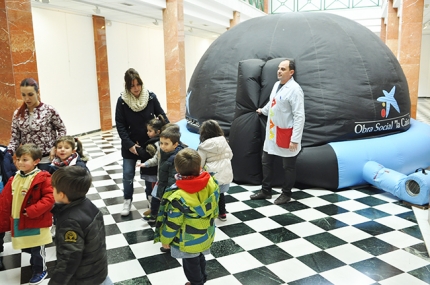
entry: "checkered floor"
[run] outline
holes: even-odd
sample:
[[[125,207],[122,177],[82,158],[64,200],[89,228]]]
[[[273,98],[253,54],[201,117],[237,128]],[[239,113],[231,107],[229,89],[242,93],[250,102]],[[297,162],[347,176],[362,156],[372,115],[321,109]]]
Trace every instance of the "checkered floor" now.
[[[207,259],[208,285],[315,284],[382,284],[417,285],[430,283],[430,260],[417,219],[417,213],[425,218],[427,211],[413,209],[401,203],[391,194],[369,187],[357,188],[336,192],[319,189],[295,189],[292,202],[278,207],[273,204],[276,194],[271,200],[251,201],[248,197],[260,187],[232,184],[226,198],[228,214],[227,222],[217,221],[216,240]],[[81,139],[85,150],[91,158],[88,164],[93,177],[93,184],[87,196],[104,212],[109,262],[109,275],[116,284],[180,285],[186,282],[181,266],[181,262],[159,251],[160,244],[153,244],[153,229],[141,219],[141,214],[148,206],[144,191],[144,182],[136,174],[134,199],[131,215],[122,218],[119,213],[122,209],[122,161],[119,151],[120,141],[114,130],[86,136]],[[0,271],[0,284],[13,285],[26,284],[30,277],[29,255],[12,249],[9,233],[7,235],[3,260],[7,270]],[[48,275],[55,265],[55,245],[47,246]],[[48,279],[41,284],[48,284]]]

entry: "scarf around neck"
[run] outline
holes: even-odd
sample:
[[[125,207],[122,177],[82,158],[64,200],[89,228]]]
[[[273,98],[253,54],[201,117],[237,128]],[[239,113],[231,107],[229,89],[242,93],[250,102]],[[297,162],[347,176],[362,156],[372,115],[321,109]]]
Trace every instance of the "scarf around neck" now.
[[[122,98],[125,103],[135,112],[137,112],[141,111],[147,106],[149,99],[149,93],[147,89],[146,90],[142,84],[142,90],[138,98],[137,98],[131,93],[126,89],[122,94]]]
[[[78,154],[76,152],[63,161],[58,157],[55,157],[52,162],[52,165],[59,167],[62,167],[76,164],[76,160],[74,164],[72,162],[73,160],[78,158]]]

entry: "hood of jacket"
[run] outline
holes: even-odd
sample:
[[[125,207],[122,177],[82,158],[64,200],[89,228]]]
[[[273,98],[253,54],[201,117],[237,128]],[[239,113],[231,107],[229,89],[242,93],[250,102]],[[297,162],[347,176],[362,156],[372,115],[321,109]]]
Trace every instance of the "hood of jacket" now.
[[[207,172],[202,172],[202,174],[195,178],[190,180],[177,180],[176,185],[179,189],[173,192],[167,199],[171,202],[173,206],[183,208],[185,213],[190,217],[195,218],[214,217],[218,215],[218,211],[219,189],[216,180]],[[200,188],[200,190],[196,189]]]

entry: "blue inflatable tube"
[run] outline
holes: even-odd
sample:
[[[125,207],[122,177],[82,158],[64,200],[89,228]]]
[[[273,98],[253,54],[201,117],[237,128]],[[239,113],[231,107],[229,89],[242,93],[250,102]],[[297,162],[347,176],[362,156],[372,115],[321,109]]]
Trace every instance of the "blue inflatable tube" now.
[[[404,174],[411,174],[418,168],[427,168],[430,164],[430,125],[411,119],[411,126],[409,130],[401,133],[376,138],[339,142],[329,143],[336,155],[338,167],[338,189],[357,185],[368,184],[363,175],[363,166],[369,161],[376,161],[385,167]]]
[[[369,161],[364,165],[363,172],[363,178],[371,184],[385,191],[389,192],[400,199],[416,205],[424,205],[429,203],[430,183],[430,173],[422,169],[407,176],[391,169],[386,168],[377,162]]]

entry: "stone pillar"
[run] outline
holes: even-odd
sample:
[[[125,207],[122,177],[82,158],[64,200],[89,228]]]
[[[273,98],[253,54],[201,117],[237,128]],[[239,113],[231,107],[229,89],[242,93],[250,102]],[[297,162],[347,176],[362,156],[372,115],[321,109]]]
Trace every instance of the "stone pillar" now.
[[[269,14],[269,0],[264,0],[264,12],[267,14]]]
[[[108,62],[107,54],[106,37],[106,29],[105,18],[100,16],[92,15],[93,22],[94,42],[95,46],[96,66],[97,79],[100,119],[101,131],[111,130],[113,125],[112,120],[111,111],[109,79]]]
[[[183,0],[166,0],[166,7],[163,11],[164,48],[165,56],[166,95],[167,103],[167,115],[170,121],[174,123],[184,118],[185,116],[186,80],[185,75],[185,57],[184,34],[184,23]]]
[[[22,102],[19,85],[22,80],[27,77],[31,77],[38,81],[37,65],[33,29],[31,6],[31,0],[25,0],[19,1],[11,0],[0,0],[0,99],[0,144],[6,145],[10,142],[11,121],[14,110],[23,103]]]
[[[400,25],[399,48],[399,54],[398,58],[407,79],[409,89],[411,104],[411,117],[416,118],[418,91],[419,79],[422,33],[423,12],[424,6],[424,0],[403,0],[401,21]]]
[[[386,43],[387,45],[396,57],[398,57],[398,50],[399,28],[399,18],[397,15],[397,9],[393,7],[393,0],[388,0],[387,3],[387,20],[386,39]]]
[[[386,33],[387,25],[385,23],[385,19],[383,18],[381,18],[381,25],[380,38],[385,44],[386,42]]]
[[[228,28],[231,28],[240,23],[240,12],[236,11],[233,11],[233,19],[230,20],[230,27]]]

